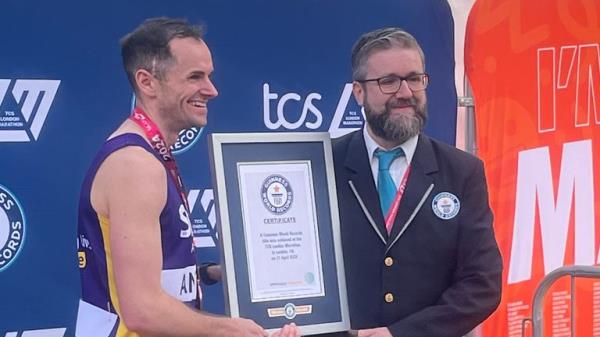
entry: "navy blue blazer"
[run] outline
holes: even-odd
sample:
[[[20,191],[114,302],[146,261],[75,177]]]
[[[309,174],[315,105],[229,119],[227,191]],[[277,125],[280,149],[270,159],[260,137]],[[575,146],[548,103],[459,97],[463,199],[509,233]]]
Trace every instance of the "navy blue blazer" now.
[[[492,227],[493,217],[488,201],[487,188],[482,161],[467,153],[421,134],[411,164],[411,171],[391,234],[387,234],[363,136],[362,129],[333,141],[333,150],[351,324],[353,329],[387,326],[394,337],[459,337],[469,332],[493,312],[499,304],[501,291],[502,261]],[[459,212],[453,217],[437,216],[433,205],[436,196],[443,196],[442,192],[449,192],[459,200],[449,207]]]

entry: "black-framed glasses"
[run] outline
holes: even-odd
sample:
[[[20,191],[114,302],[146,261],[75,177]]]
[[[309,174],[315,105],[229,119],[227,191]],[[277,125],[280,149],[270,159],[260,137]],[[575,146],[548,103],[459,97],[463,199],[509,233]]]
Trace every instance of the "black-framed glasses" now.
[[[357,80],[358,83],[373,82],[373,81],[377,82],[380,89],[384,94],[393,94],[397,93],[400,89],[404,80],[408,86],[411,91],[421,91],[426,89],[428,85],[429,81],[429,75],[425,73],[421,74],[413,74],[405,77],[393,75],[390,75],[378,78],[373,79]]]

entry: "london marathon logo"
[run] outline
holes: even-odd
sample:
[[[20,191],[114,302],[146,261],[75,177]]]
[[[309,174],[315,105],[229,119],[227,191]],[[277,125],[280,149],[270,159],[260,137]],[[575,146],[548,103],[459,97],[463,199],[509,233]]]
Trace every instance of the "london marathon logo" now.
[[[289,209],[293,201],[293,192],[289,181],[281,175],[275,174],[267,177],[262,184],[261,189],[261,196],[263,204],[268,211],[274,214],[279,215],[286,213]]]
[[[61,81],[60,80],[10,79],[0,79],[0,142],[29,142],[38,140],[43,126],[53,103]]]

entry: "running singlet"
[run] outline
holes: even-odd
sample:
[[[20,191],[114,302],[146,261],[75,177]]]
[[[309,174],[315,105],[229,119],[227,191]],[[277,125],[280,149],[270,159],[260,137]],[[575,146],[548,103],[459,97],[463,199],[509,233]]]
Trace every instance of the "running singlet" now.
[[[98,169],[104,160],[112,153],[127,146],[139,146],[156,156],[158,161],[162,161],[150,145],[140,135],[130,133],[120,135],[105,142],[93,162],[83,182],[80,198],[78,221],[78,256],[82,289],[82,298],[79,305],[76,333],[77,336],[125,336],[130,337],[138,335],[129,331],[119,318],[119,300],[114,281],[109,241],[110,223],[108,219],[96,213],[91,204],[90,197],[92,183]],[[199,308],[199,287],[196,269],[196,257],[193,248],[193,239],[189,216],[172,175],[166,170],[167,188],[167,199],[166,204],[160,215],[161,242],[163,263],[161,277],[161,285],[165,292],[192,307]]]

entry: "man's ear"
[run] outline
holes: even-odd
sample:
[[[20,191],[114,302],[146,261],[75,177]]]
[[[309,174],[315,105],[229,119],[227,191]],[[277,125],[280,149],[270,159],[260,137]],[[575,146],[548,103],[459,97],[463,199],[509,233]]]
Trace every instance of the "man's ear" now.
[[[352,90],[353,90],[353,94],[357,102],[360,106],[364,106],[364,94],[365,96],[364,88],[362,84],[354,80]]]
[[[135,73],[135,80],[137,88],[140,94],[147,96],[152,97],[156,96],[157,78],[145,69],[138,69]]]

